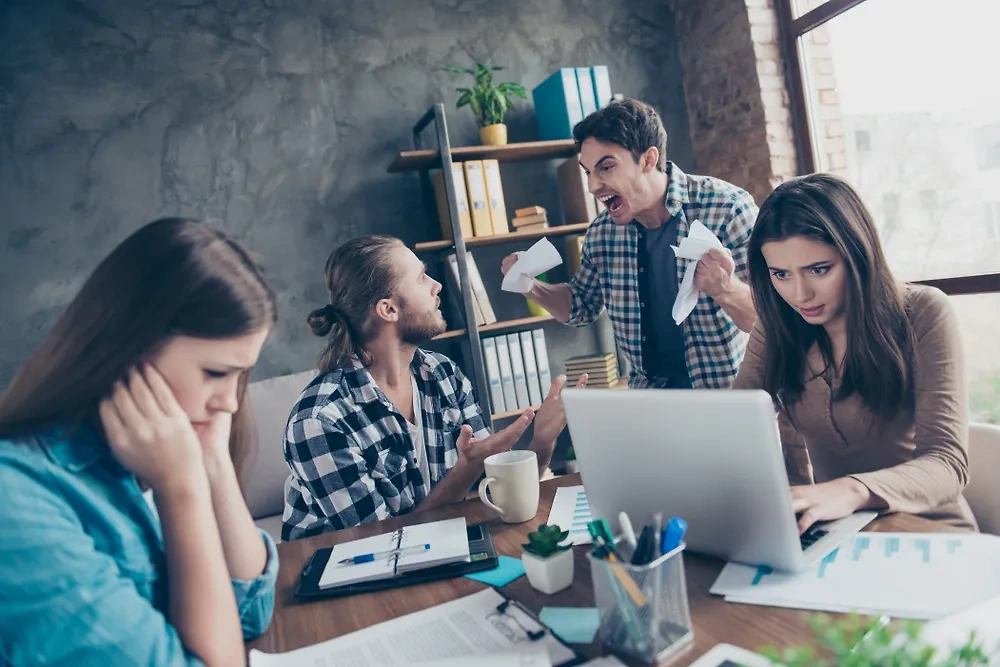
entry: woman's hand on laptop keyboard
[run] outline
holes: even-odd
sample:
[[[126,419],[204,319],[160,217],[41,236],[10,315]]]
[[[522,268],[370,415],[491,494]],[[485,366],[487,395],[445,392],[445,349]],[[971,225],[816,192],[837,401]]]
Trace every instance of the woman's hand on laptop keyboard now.
[[[871,507],[876,498],[866,486],[857,480],[850,477],[842,477],[829,482],[791,487],[792,508],[798,517],[798,527],[801,534],[818,521],[829,521],[846,517],[858,510]]]

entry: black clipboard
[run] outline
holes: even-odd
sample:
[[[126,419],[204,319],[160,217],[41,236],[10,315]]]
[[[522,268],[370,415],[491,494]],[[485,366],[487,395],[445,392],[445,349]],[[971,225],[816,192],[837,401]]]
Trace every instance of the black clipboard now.
[[[554,667],[571,667],[584,664],[588,660],[546,626],[539,618],[520,603],[512,598],[503,591],[495,587],[490,587],[504,599],[496,608],[495,615],[509,620],[523,633],[528,641],[534,642],[539,641],[549,636],[573,655],[569,660],[559,663],[552,662]],[[520,618],[526,618],[536,629],[528,628]],[[511,612],[516,609],[516,613]]]
[[[485,524],[476,524],[466,527],[472,561],[465,563],[455,563],[413,571],[392,578],[347,584],[323,589],[319,588],[318,584],[332,552],[332,547],[318,549],[304,566],[294,596],[303,600],[312,600],[335,597],[342,597],[390,589],[462,576],[474,572],[492,569],[498,566],[499,562],[489,526]]]

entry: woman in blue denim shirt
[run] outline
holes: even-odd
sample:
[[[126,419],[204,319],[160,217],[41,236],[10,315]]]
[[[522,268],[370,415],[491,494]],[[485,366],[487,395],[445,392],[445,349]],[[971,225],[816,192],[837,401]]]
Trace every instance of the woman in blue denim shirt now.
[[[232,240],[194,220],[164,219],[146,225],[123,242],[93,273],[51,332],[0,396],[0,665],[245,665],[244,639],[261,634],[270,622],[278,563],[274,542],[255,527],[238,485],[237,473],[251,419],[243,400],[246,377],[275,321],[274,296],[257,264]]]

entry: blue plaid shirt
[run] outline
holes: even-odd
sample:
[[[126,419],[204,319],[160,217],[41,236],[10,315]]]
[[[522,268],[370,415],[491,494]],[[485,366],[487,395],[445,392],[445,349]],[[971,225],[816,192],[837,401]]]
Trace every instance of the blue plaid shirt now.
[[[429,494],[416,463],[414,445],[406,419],[379,388],[366,368],[356,358],[352,366],[321,374],[306,387],[292,411],[285,433],[284,454],[292,473],[283,516],[282,539],[287,541],[384,519],[409,512]],[[411,365],[417,387],[431,488],[458,462],[457,437],[463,424],[470,424],[474,438],[481,439],[490,435],[470,382],[454,362],[442,355],[418,349]]]
[[[631,363],[630,387],[656,386],[656,378],[647,377],[642,357],[643,341],[637,271],[638,223],[633,221],[623,226],[616,226],[606,210],[592,222],[585,236],[580,266],[569,285],[572,295],[572,308],[568,325],[579,326],[594,322],[606,307],[612,323],[617,344]],[[678,219],[677,243],[688,236],[691,223],[699,219],[734,255],[736,277],[748,282],[747,245],[758,210],[750,194],[734,185],[711,177],[688,175],[668,161],[667,170],[669,181],[665,202],[667,210]],[[736,376],[749,338],[713,299],[702,293],[694,310],[683,323],[687,368],[692,386],[696,388],[728,388]],[[677,258],[678,285],[690,260]]]

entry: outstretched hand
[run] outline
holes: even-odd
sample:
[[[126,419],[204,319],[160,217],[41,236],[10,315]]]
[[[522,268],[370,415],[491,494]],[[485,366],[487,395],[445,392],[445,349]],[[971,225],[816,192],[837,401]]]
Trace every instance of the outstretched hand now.
[[[510,450],[522,435],[535,417],[534,410],[528,409],[515,421],[504,429],[482,439],[474,439],[472,428],[467,424],[462,426],[456,442],[459,456],[459,464],[473,467],[478,471],[482,470],[485,459],[492,455]]]
[[[553,381],[547,396],[540,407],[536,419],[533,440],[531,448],[538,454],[539,460],[547,463],[551,456],[556,440],[566,425],[566,419],[561,397],[561,393],[567,382],[567,376],[560,375]],[[576,389],[586,387],[588,374],[583,374],[575,385]]]

